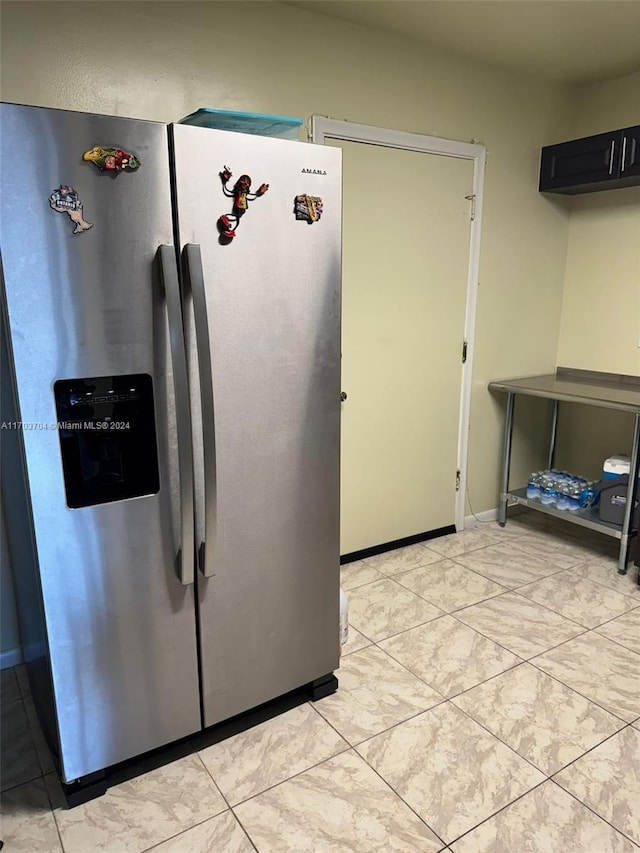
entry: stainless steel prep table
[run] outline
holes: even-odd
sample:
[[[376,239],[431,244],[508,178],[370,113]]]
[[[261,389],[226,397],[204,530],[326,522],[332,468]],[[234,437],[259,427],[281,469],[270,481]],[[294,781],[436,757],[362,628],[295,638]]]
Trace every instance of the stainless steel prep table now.
[[[501,526],[506,525],[508,505],[520,504],[619,539],[620,543],[618,570],[621,574],[626,573],[631,540],[633,535],[631,531],[632,508],[635,502],[640,456],[640,378],[636,377],[559,368],[554,374],[489,382],[489,389],[507,393],[507,402],[504,437],[502,477],[498,519]],[[552,422],[547,467],[553,467],[560,402],[570,402],[634,414],[634,428],[630,459],[630,488],[632,500],[627,500],[622,528],[600,520],[596,509],[589,508],[577,511],[560,510],[526,498],[526,489],[509,490],[509,479],[515,397],[519,394],[553,400]]]

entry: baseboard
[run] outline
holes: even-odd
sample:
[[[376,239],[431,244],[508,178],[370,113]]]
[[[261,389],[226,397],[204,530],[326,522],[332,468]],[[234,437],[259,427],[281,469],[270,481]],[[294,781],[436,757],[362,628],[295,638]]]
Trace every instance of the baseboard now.
[[[0,652],[0,670],[7,669],[21,664],[23,660],[21,651],[18,647],[14,649],[11,649]]]
[[[456,532],[454,524],[444,527],[409,536],[404,538],[384,543],[357,551],[341,555],[340,560],[341,565],[360,560],[400,548],[423,542],[445,535],[451,534]]]
[[[488,523],[497,521],[498,517],[498,508],[495,508],[480,512],[473,515],[465,516],[464,523],[465,529],[473,528],[478,523]]]

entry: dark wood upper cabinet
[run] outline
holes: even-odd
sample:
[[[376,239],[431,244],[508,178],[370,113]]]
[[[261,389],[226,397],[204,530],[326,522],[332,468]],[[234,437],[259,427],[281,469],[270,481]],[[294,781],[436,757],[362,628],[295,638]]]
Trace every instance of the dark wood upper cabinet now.
[[[640,126],[600,134],[543,148],[541,154],[539,191],[552,193],[577,194],[640,184]]]
[[[640,126],[636,126],[623,131],[623,135],[621,159],[621,177],[624,178],[636,176],[640,176]]]

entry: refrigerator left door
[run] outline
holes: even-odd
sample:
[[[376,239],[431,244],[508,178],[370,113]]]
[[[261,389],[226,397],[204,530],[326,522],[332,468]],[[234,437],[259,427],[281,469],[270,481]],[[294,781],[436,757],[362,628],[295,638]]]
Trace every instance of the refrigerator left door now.
[[[161,274],[156,256],[160,245],[173,243],[166,126],[156,123],[2,104],[2,204],[1,241],[7,318],[20,423],[5,427],[21,431],[48,648],[25,648],[28,663],[49,654],[63,779],[69,782],[197,731],[201,728],[191,547],[181,554],[184,511],[180,501],[181,469],[189,455],[175,419],[184,377],[172,367],[183,331],[170,311],[164,287],[177,286],[175,275]]]

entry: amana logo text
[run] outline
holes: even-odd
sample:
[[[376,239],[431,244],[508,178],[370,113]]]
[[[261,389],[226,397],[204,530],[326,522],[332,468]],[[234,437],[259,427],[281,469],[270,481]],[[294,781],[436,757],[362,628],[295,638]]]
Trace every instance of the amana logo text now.
[[[325,170],[315,169],[304,168],[300,171],[305,174],[325,175],[326,177],[327,173]]]

